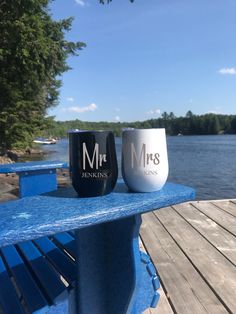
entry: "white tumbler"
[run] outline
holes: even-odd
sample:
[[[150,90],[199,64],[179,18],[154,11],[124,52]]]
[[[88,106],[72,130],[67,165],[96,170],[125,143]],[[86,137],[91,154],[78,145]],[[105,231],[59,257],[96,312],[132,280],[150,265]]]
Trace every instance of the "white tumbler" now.
[[[129,189],[136,192],[151,192],[160,190],[164,185],[168,176],[168,161],[166,139],[165,128],[160,128],[158,129],[128,129],[123,131],[122,136],[122,175],[125,182]]]

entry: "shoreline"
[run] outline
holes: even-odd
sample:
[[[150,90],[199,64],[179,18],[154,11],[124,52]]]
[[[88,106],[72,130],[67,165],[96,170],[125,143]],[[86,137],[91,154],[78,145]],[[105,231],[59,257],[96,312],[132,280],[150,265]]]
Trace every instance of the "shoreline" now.
[[[41,160],[42,157],[46,155],[50,154],[50,153],[41,149],[37,148],[31,148],[29,149],[21,150],[13,149],[8,151],[4,154],[0,154],[0,164],[7,164],[11,163],[24,161],[28,159],[26,158],[32,159],[36,159]]]

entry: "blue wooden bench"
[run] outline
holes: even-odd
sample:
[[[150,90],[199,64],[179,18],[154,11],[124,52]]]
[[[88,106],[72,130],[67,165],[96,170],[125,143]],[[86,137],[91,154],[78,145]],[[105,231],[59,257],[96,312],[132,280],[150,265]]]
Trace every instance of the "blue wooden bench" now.
[[[75,279],[75,261],[68,256],[75,256],[75,242],[74,238],[71,234],[63,233],[55,236],[56,245],[53,240],[46,237],[40,239],[34,242],[30,241],[17,246],[12,245],[4,248],[0,251],[0,292],[0,302],[5,313],[22,313],[22,299],[25,303],[23,313],[27,307],[30,313],[35,313],[39,310],[41,312],[48,311],[49,306],[53,304],[58,300],[58,296],[62,294],[68,289],[67,286],[72,288],[72,283]],[[65,169],[69,167],[66,163],[58,161],[37,161],[33,162],[8,164],[0,165],[0,173],[16,173],[19,177],[19,184],[20,198],[24,197],[36,195],[52,191],[57,189],[57,182],[56,169]],[[67,285],[63,284],[59,278],[61,276],[67,280]],[[37,258],[39,259],[39,267],[32,261]],[[50,286],[47,281],[51,277]],[[17,290],[12,281],[18,286]],[[70,248],[67,254],[66,247]],[[14,299],[14,303],[9,301]],[[66,242],[66,245],[61,244]],[[6,270],[8,274],[6,277]]]
[[[73,189],[63,189],[39,196],[32,196],[0,205],[0,307],[4,313],[56,313],[105,314],[122,314],[126,313],[139,314],[147,308],[151,306],[155,307],[159,297],[156,291],[160,284],[150,259],[146,254],[139,252],[138,241],[138,234],[141,221],[140,214],[154,209],[189,200],[194,198],[194,191],[189,188],[171,184],[167,184],[162,191],[151,193],[129,193],[123,184],[118,184],[114,192],[104,197],[79,199]]]
[[[68,164],[63,162],[57,161],[37,161],[33,162],[21,163],[6,164],[0,165],[0,173],[16,173],[19,177],[19,185],[20,197],[31,196],[40,194],[52,191],[57,189],[57,180],[56,169],[63,168],[68,168]]]

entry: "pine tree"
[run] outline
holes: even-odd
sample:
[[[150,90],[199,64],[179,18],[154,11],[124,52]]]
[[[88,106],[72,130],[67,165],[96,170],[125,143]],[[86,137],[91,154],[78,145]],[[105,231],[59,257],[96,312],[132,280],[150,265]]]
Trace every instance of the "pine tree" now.
[[[51,16],[48,7],[50,0],[1,0],[0,5],[0,70],[0,147],[4,151],[13,147],[24,147],[30,144],[34,136],[37,132],[45,127],[47,109],[57,104],[60,81],[57,77],[69,69],[66,60],[69,55],[76,55],[86,45],[80,42],[70,42],[65,39],[65,33],[70,30],[72,22],[72,17],[58,21],[54,21]]]

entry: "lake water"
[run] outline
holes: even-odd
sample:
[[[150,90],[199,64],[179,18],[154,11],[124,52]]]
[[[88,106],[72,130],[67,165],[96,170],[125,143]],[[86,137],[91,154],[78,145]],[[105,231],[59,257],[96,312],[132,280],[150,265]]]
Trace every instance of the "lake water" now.
[[[195,188],[197,193],[197,199],[219,199],[236,198],[236,135],[223,135],[221,136],[175,136],[167,138],[168,148],[169,170],[169,175],[168,180],[172,182],[184,184]],[[43,157],[48,160],[55,160],[68,161],[68,139],[61,139],[56,145],[42,146],[42,149],[51,153]],[[117,137],[116,141],[118,161],[120,168],[121,156],[121,139]]]

